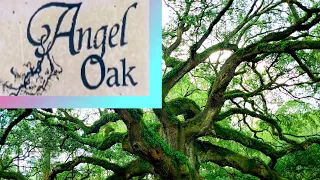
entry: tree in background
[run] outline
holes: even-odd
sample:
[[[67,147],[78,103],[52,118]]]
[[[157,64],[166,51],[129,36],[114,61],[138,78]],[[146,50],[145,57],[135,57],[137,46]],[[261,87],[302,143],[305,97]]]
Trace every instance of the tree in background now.
[[[217,1],[201,0],[169,0],[164,2],[170,10],[170,20],[163,29],[163,74],[162,95],[163,107],[159,109],[98,109],[94,110],[60,109],[50,112],[39,109],[1,110],[0,169],[0,177],[10,179],[106,179],[240,179],[314,179],[320,177],[320,112],[319,108],[320,54],[320,3],[316,1],[288,0]]]

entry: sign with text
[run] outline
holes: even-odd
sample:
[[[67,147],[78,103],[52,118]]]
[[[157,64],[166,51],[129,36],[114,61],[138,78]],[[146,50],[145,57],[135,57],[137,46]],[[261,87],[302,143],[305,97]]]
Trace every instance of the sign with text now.
[[[87,0],[83,1],[77,0],[52,1],[48,0],[35,0],[23,1],[1,0],[0,5],[0,63],[0,93],[1,107],[108,107],[112,108],[145,107],[161,107],[161,0]],[[24,104],[22,98],[29,101]],[[119,100],[125,102],[119,104]],[[147,101],[153,101],[153,104]]]

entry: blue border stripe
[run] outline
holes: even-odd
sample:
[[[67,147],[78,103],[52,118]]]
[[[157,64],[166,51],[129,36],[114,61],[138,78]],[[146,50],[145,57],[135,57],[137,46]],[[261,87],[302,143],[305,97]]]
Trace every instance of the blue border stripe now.
[[[149,96],[0,96],[0,108],[70,108],[161,108],[162,106],[162,33],[162,0],[149,0],[150,4],[150,39],[149,60],[150,64],[149,89]]]

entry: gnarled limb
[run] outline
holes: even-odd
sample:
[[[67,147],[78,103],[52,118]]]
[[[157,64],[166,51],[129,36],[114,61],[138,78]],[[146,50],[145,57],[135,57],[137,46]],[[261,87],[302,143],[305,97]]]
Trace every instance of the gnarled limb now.
[[[127,134],[128,133],[120,132],[112,132],[108,134],[106,134],[104,138],[102,140],[98,139],[94,139],[87,137],[80,136],[76,131],[75,133],[75,129],[69,127],[64,124],[50,121],[47,117],[43,117],[39,116],[38,117],[41,121],[45,123],[49,126],[64,130],[66,135],[67,135],[72,138],[76,141],[86,145],[88,145],[95,148],[100,150],[104,150],[108,149],[112,146],[117,143],[121,143]]]
[[[65,111],[63,111],[63,114],[66,116],[60,116],[55,114],[51,114],[43,112],[38,112],[46,118],[56,118],[60,120],[68,121],[77,125],[81,129],[83,130],[85,134],[87,134],[98,133],[101,127],[108,123],[109,122],[114,122],[120,119],[120,117],[115,113],[103,113],[98,120],[94,121],[93,125],[89,126],[85,125],[84,121],[72,116]]]
[[[152,164],[155,169],[155,172],[163,178],[168,179],[192,179],[190,172],[193,170],[188,165],[188,161],[184,155],[171,149],[165,141],[159,136],[145,126],[142,121],[142,112],[138,110],[134,110],[130,109],[131,110],[115,110],[120,116],[127,126],[128,130],[128,141],[124,147],[128,151],[136,155]]]
[[[51,171],[48,179],[50,180],[54,180],[58,174],[66,171],[70,171],[80,164],[83,163],[95,165],[102,167],[107,170],[110,170],[114,172],[114,176],[113,176],[108,179],[113,179],[122,180],[131,179],[132,177],[141,175],[147,173],[154,173],[152,166],[146,162],[144,162],[140,160],[135,160],[123,167],[113,163],[108,162],[107,160],[95,157],[80,156],[66,163],[60,164],[54,167]]]
[[[21,173],[10,171],[0,171],[0,178],[8,179],[13,180],[13,179],[16,180],[26,180],[28,179],[21,174]]]
[[[199,156],[201,156],[203,162],[207,162],[209,161],[217,164],[220,166],[226,166],[233,167],[241,171],[241,172],[250,174],[258,177],[262,179],[284,179],[286,178],[281,177],[278,173],[273,170],[270,169],[268,165],[265,164],[262,160],[258,159],[251,159],[249,158],[234,152],[228,149],[217,146],[207,142],[199,141],[198,142],[199,147],[198,145]]]

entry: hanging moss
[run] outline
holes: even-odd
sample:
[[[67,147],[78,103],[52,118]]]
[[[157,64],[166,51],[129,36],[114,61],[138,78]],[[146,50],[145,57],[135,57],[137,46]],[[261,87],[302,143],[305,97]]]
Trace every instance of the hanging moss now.
[[[171,112],[172,112],[172,116],[176,117],[176,116],[180,115],[184,115],[185,120],[186,119],[189,119],[200,113],[201,110],[199,106],[192,100],[188,98],[177,98],[168,102],[167,105]]]
[[[91,127],[91,130],[90,128],[88,129],[87,127],[87,133],[94,133],[98,132],[103,125],[109,122],[113,122],[120,119],[120,116],[118,114],[114,113],[106,113],[108,114],[103,114],[99,120],[95,122],[94,123]],[[81,128],[86,128],[86,126],[85,126]]]
[[[163,109],[168,109],[168,112],[167,110],[169,117],[169,118],[171,122],[171,123],[175,123],[179,122],[179,120],[176,115],[176,114],[173,113],[170,109],[170,108],[167,103],[163,101]]]
[[[247,50],[243,48],[242,48],[238,50],[237,49],[236,54],[237,54],[241,56],[246,54],[247,52]]]
[[[143,110],[141,109],[128,109],[128,111],[135,120],[138,121],[142,120],[143,114]]]
[[[112,121],[120,119],[120,116],[116,113],[105,113],[107,114],[103,114],[101,118],[102,119],[109,121]]]
[[[143,137],[147,145],[151,146],[153,148],[161,147],[166,155],[170,157],[173,165],[178,169],[179,169],[184,172],[187,173],[190,171],[191,167],[190,162],[189,164],[188,160],[184,154],[180,152],[172,150],[168,144],[158,135],[147,127],[145,125],[142,133],[142,137]]]
[[[128,134],[126,133],[113,132],[106,135],[105,136],[99,148],[102,149],[106,149],[110,148],[110,146],[118,142],[122,142],[125,137]]]
[[[186,62],[181,62],[175,66],[171,71],[164,75],[163,80],[163,82],[165,82],[172,78],[174,76],[185,67]]]
[[[178,61],[176,58],[170,57],[166,57],[164,58],[166,66],[169,67],[174,67],[180,63],[182,61]]]
[[[25,180],[28,179],[24,177],[23,174],[22,174],[18,172],[6,172],[1,170],[0,173],[0,177],[7,179],[14,179],[21,180]]]

